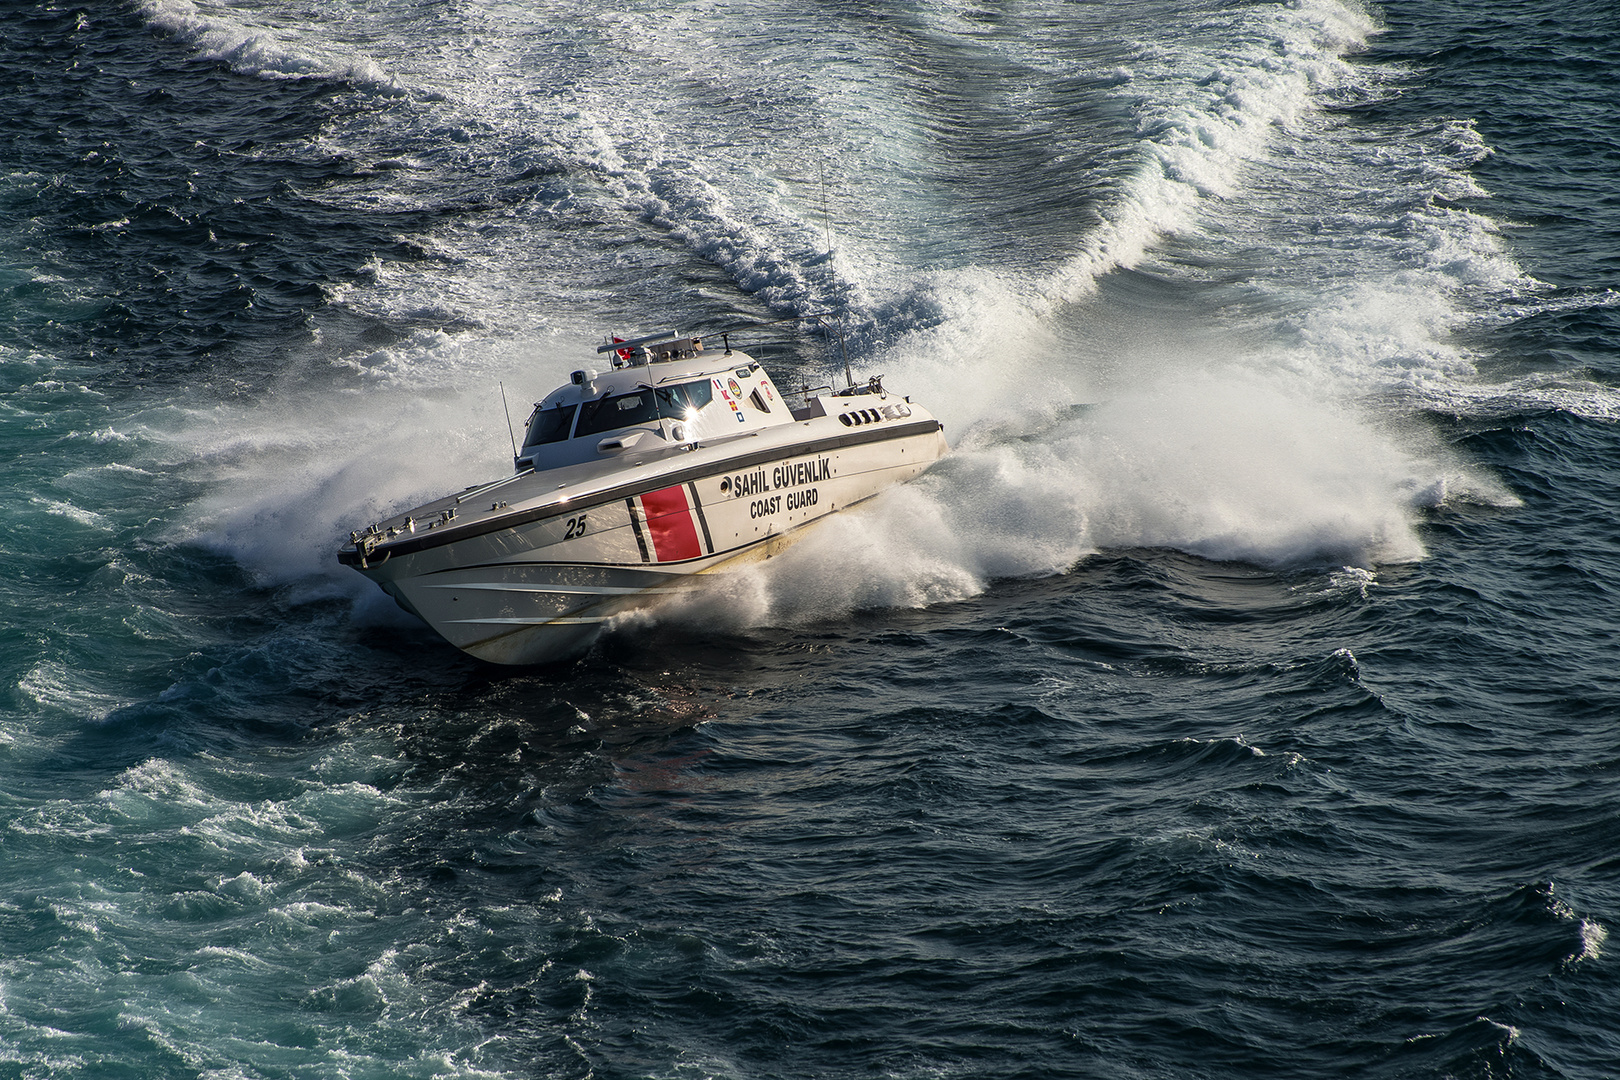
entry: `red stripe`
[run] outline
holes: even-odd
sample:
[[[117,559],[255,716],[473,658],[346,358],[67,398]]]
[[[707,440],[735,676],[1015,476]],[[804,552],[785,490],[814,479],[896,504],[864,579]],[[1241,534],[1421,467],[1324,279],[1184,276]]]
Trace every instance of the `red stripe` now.
[[[667,562],[699,557],[703,553],[683,486],[678,485],[645,494],[640,496],[657,562]]]

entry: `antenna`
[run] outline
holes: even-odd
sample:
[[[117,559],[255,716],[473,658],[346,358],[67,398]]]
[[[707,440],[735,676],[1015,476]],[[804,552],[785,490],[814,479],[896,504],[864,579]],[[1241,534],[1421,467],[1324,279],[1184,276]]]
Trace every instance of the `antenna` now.
[[[832,266],[833,250],[831,232],[828,187],[826,173],[826,158],[824,154],[819,160],[822,194],[824,225],[824,235],[827,253],[827,271],[835,287],[839,281],[838,277]],[[847,385],[853,387],[854,383],[842,326],[843,316],[841,312],[836,318],[835,324],[818,314],[810,315],[827,330],[831,330],[837,334],[846,374]]]
[[[854,384],[843,327],[843,318],[842,314],[835,316],[829,312],[808,312],[801,315],[763,322],[742,324],[710,332],[712,334],[721,334],[724,341],[730,332],[739,332],[790,323],[796,323],[804,321],[814,321],[825,333],[836,334],[845,369],[847,383],[851,388]]]
[[[819,161],[821,178],[825,241],[829,262],[832,257],[833,251],[830,232],[830,215],[828,207],[828,189],[826,177],[826,163],[824,157]]]
[[[836,323],[830,323],[823,319],[817,319],[826,327],[830,327],[837,333],[845,368],[847,385],[853,387],[854,383],[842,326],[842,319],[840,315]]]
[[[515,434],[512,425],[509,408],[504,390],[504,383],[498,383],[500,390],[502,401],[512,447],[514,462],[518,456],[518,448],[515,439]]]

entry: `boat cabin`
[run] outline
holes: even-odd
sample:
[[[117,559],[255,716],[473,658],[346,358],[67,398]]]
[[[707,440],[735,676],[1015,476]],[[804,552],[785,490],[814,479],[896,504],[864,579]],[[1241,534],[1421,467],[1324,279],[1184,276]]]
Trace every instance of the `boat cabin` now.
[[[528,420],[523,445],[514,462],[516,469],[541,471],[608,458],[630,451],[649,452],[711,441],[801,419],[790,409],[760,364],[741,351],[707,352],[700,338],[678,338],[668,332],[604,345],[597,352],[612,354],[610,370],[576,369],[568,382],[537,403]]]

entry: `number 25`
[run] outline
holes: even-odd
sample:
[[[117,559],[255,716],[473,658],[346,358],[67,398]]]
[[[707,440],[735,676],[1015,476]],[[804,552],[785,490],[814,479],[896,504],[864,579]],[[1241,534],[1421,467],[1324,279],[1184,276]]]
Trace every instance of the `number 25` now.
[[[587,515],[582,514],[577,517],[567,520],[564,540],[583,536],[586,530],[587,520]]]

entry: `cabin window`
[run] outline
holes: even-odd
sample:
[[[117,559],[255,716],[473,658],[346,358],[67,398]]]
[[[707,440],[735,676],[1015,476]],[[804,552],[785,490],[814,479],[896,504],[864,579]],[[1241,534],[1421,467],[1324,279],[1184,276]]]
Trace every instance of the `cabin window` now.
[[[759,389],[755,389],[750,395],[748,399],[751,405],[756,409],[762,412],[770,412],[770,408],[764,399]]]
[[[606,397],[584,403],[581,407],[581,414],[574,437],[582,437],[640,424],[655,423],[659,417],[652,390],[643,389],[633,393]]]
[[[660,418],[682,419],[712,402],[712,385],[706,380],[655,389],[644,388],[632,393],[603,398],[583,404],[575,437],[583,437],[631,426],[656,423]]]
[[[576,404],[544,410],[537,409],[531,418],[525,439],[524,446],[530,446],[557,442],[567,439],[578,407]]]
[[[671,396],[677,406],[675,411],[679,415],[698,411],[711,403],[713,396],[713,385],[709,379],[678,385],[670,389]]]

